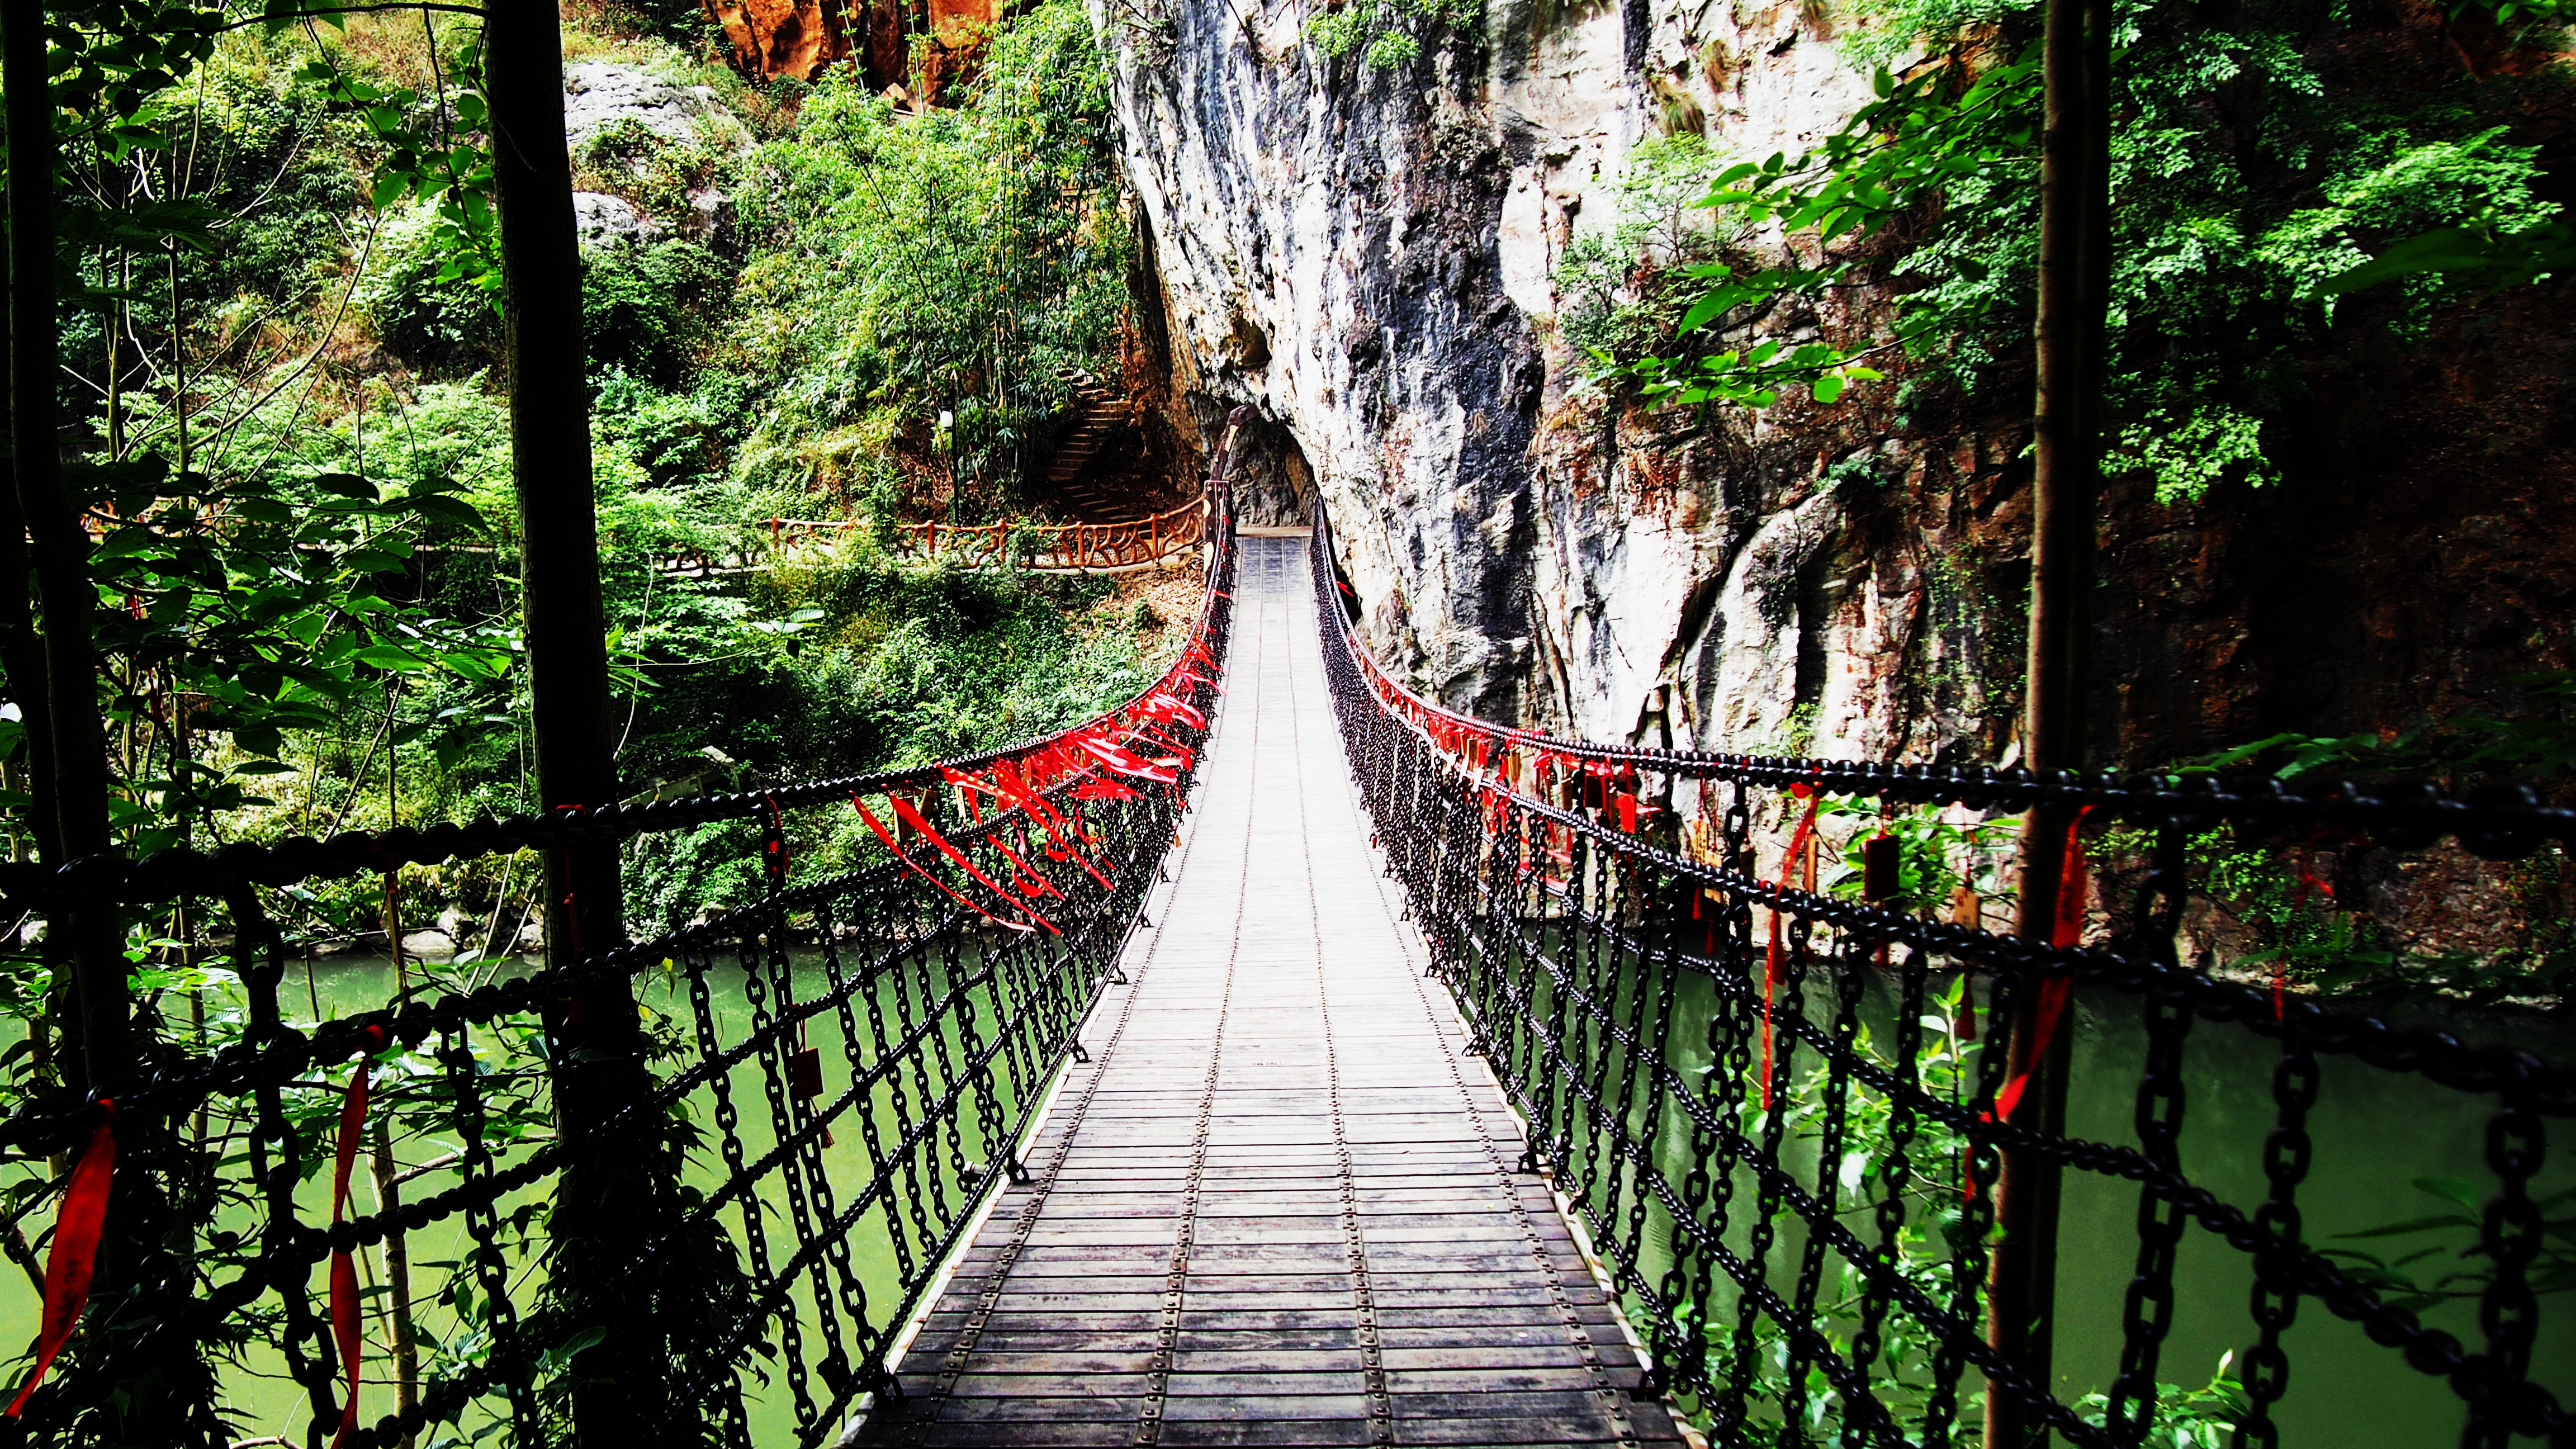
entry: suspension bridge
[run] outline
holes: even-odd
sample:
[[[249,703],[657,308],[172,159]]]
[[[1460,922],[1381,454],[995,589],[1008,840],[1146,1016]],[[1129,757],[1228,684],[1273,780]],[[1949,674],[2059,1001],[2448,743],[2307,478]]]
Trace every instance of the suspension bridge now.
[[[1718,1444],[2168,1443],[2176,1414],[2268,1447],[2294,1412],[2288,1330],[2337,1319],[2398,1382],[2449,1405],[2464,1445],[2576,1444],[2541,1306],[2571,1267],[2552,1241],[2546,1122],[2576,1113],[2576,1072],[2533,1055],[2401,1026],[2185,964],[2178,941],[2208,833],[2512,860],[2576,840],[2576,815],[2524,792],[2455,796],[2435,783],[2123,778],[1661,751],[1546,737],[1445,711],[1375,664],[1351,628],[1330,534],[1237,533],[1220,471],[1197,518],[1204,605],[1173,665],[1130,703],[1068,730],[933,766],[773,789],[0,872],[9,909],[36,920],[219,918],[236,997],[194,1036],[165,1029],[148,1076],[32,1094],[1,1127],[35,1338],[0,1444],[605,1445],[1674,1443],[1687,1421]],[[688,832],[741,849],[760,883],[730,910],[670,936],[573,947],[529,973],[416,979],[355,1011],[291,992],[269,893],[315,881],[533,850],[571,894],[570,849]],[[2426,1228],[2461,1261],[2440,1305],[2319,1245],[2302,1212],[2322,1062],[2485,1124],[2468,1213]],[[1845,892],[1798,870],[1827,802],[1876,819],[1927,805],[2129,832],[2109,925],[2066,914],[2048,941],[2001,935],[1906,895],[1895,836],[1853,837],[1865,869]],[[2105,1068],[2136,1101],[2131,1141],[2081,1138],[2043,1108],[2079,986],[2143,1021],[2143,1058]],[[2119,1268],[2031,1296],[2030,1184],[2064,1179],[2136,1193],[2135,1241]],[[2276,1061],[2267,1098],[2228,1101],[2198,1131],[2261,1141],[2262,1185],[2214,1187],[2185,1170],[2183,1041],[2195,1026]],[[2185,1243],[2240,1275],[2242,1360],[2222,1403],[2177,1394],[2165,1356]],[[2029,1316],[2107,1300],[2117,1346],[2089,1403],[2025,1332]],[[814,870],[800,845],[855,818],[877,843],[855,869]],[[2091,899],[2077,848],[2060,894]]]
[[[1089,1060],[1072,1066],[1033,1136],[1029,1181],[1003,1191],[898,1367],[899,1395],[871,1418],[863,1443],[1486,1444],[1678,1442],[1670,1416],[1655,1398],[1631,1399],[1645,1366],[1542,1179],[1522,1169],[1520,1131],[1402,921],[1402,902],[1373,855],[1325,682],[1303,535],[1243,539],[1227,679],[1169,891],[1121,957],[1122,972],[1083,1034]]]

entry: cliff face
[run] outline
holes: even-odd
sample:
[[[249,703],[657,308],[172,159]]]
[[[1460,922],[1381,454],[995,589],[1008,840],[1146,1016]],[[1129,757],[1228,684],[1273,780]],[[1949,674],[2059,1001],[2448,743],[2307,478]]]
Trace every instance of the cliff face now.
[[[999,0],[923,0],[919,5],[870,0],[700,0],[705,17],[723,30],[733,49],[735,67],[749,78],[766,81],[784,77],[813,81],[836,63],[852,61],[870,88],[901,87],[931,101],[974,66],[985,33],[1003,14]]]
[[[1176,365],[1205,418],[1248,401],[1272,424],[1237,476],[1311,476],[1331,513],[1373,645],[1455,707],[1600,739],[1910,759],[1995,759],[2006,753],[2021,662],[2027,499],[2024,416],[1952,419],[1922,436],[1896,430],[1881,386],[1820,411],[1791,404],[1696,431],[1686,418],[1614,406],[1581,386],[1581,356],[1561,339],[1558,266],[1576,237],[1614,222],[1622,166],[1647,136],[1699,128],[1719,155],[1757,158],[1825,134],[1867,97],[1867,76],[1835,53],[1830,6],[1645,0],[1564,8],[1491,0],[1484,35],[1391,73],[1322,58],[1299,35],[1305,4],[1094,7],[1113,48],[1127,164],[1157,259]],[[2570,664],[2576,533],[2556,525],[2570,482],[2569,327],[2564,302],[2536,293],[2483,319],[2487,341],[2458,336],[2320,371],[2282,484],[2172,509],[2121,483],[2103,501],[2101,754],[2137,766],[2281,730],[2394,729],[2425,713],[2512,707],[2516,671]]]

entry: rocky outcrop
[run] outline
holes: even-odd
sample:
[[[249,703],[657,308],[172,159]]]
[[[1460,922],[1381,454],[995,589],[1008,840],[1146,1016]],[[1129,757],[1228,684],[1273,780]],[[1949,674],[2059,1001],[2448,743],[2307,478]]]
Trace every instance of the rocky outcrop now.
[[[568,66],[565,73],[566,135],[574,149],[623,122],[631,122],[665,143],[677,145],[709,144],[724,151],[746,151],[753,144],[750,134],[710,87],[675,84],[635,67],[606,62],[590,62]]]
[[[628,201],[607,193],[576,191],[572,197],[577,235],[585,248],[607,246],[628,242],[647,244],[661,236],[660,225]]]
[[[1814,575],[1849,533],[1830,493],[1762,486],[1703,443],[1671,451],[1588,395],[1556,328],[1556,264],[1581,227],[1606,224],[1622,162],[1661,112],[1646,67],[1688,71],[1705,111],[1725,114],[1745,145],[1784,144],[1838,121],[1867,88],[1827,53],[1794,54],[1799,20],[1786,12],[1787,56],[1721,105],[1680,6],[1636,4],[1565,11],[1497,4],[1482,43],[1453,46],[1394,73],[1322,58],[1299,34],[1302,6],[1174,8],[1168,58],[1132,42],[1119,47],[1117,86],[1132,178],[1154,234],[1173,326],[1212,395],[1257,403],[1281,435],[1283,468],[1309,469],[1335,521],[1375,641],[1453,703],[1493,716],[1625,739],[1648,722],[1702,739],[1779,733],[1795,709],[1795,660],[1819,625]]]
[[[945,88],[971,72],[984,38],[1003,13],[998,0],[859,0],[702,0],[705,11],[731,41],[736,69],[757,80],[789,77],[810,82],[834,64],[852,62],[871,89],[897,87],[935,101]]]
[[[1112,48],[1127,170],[1146,220],[1177,364],[1205,419],[1250,402],[1266,419],[1277,471],[1305,470],[1331,513],[1372,643],[1450,703],[1486,716],[1604,738],[1906,759],[1995,760],[2011,751],[2026,583],[2027,426],[2017,403],[1998,416],[1895,419],[1884,386],[1840,403],[1697,420],[1617,406],[1582,385],[1582,355],[1566,342],[1559,268],[1578,239],[1616,225],[1623,171],[1648,137],[1701,133],[1718,156],[1758,158],[1833,130],[1867,94],[1867,76],[1837,53],[1832,5],[1658,0],[1586,5],[1489,0],[1485,26],[1391,72],[1322,57],[1299,33],[1311,5],[1094,6]],[[2572,482],[2562,379],[2576,348],[2563,304],[2539,297],[2479,324],[2512,334],[2513,346],[2433,344],[2321,370],[2281,484],[2172,508],[2121,482],[2103,502],[2101,753],[2140,765],[2284,730],[2394,729],[2423,714],[2512,708],[2517,671],[2576,663],[2576,536],[2554,517]]]

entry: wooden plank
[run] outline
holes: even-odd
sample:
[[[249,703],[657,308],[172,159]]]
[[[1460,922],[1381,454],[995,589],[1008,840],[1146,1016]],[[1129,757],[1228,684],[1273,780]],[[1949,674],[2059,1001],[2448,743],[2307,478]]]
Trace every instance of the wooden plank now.
[[[1188,1421],[1258,1421],[1334,1419],[1366,1421],[1367,1401],[1360,1393],[1336,1395],[1213,1395],[1176,1398],[1166,1403],[1163,1417],[1166,1425]]]
[[[1176,1446],[1354,1446],[1374,1443],[1371,1426],[1366,1419],[1337,1417],[1321,1419],[1207,1420],[1166,1421],[1159,1436],[1160,1444]]]

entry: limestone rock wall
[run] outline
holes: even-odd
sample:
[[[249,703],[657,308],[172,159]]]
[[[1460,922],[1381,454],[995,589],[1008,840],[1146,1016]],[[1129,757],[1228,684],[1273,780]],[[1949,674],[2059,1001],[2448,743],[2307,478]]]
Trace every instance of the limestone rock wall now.
[[[1697,129],[1718,154],[1756,159],[1830,132],[1867,96],[1867,75],[1838,54],[1830,3],[1489,0],[1484,33],[1391,73],[1322,57],[1300,37],[1305,2],[1099,4],[1093,14],[1111,43],[1128,170],[1157,265],[1173,352],[1204,419],[1253,403],[1287,472],[1310,474],[1332,518],[1374,647],[1456,708],[1600,739],[1909,759],[1995,760],[2010,751],[2026,584],[2027,420],[2012,410],[1896,428],[1882,386],[1821,411],[1790,404],[1702,428],[1604,403],[1561,334],[1558,268],[1577,236],[1615,224],[1622,168],[1645,137]],[[2575,663],[2576,536],[2553,517],[2573,481],[2560,437],[2576,430],[2560,379],[2575,353],[2564,303],[2536,298],[2508,322],[2519,365],[2461,365],[2459,338],[2322,374],[2283,484],[2199,507],[2163,508],[2125,483],[2104,499],[2101,754],[2138,765],[2281,731],[2397,727],[2428,711],[2510,708],[2516,671]]]

